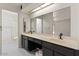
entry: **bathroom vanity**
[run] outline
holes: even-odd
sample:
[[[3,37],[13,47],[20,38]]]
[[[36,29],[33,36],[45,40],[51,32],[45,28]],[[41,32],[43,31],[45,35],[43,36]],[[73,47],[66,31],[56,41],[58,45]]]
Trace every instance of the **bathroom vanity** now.
[[[51,35],[45,34],[36,34],[38,33],[30,34],[22,33],[21,37],[22,39],[21,38],[22,42],[21,40],[22,45],[22,49],[23,48],[26,50],[31,51],[37,48],[38,48],[42,49],[43,53],[43,56],[79,56],[79,41],[69,37],[63,37],[63,40],[59,39],[59,37]]]

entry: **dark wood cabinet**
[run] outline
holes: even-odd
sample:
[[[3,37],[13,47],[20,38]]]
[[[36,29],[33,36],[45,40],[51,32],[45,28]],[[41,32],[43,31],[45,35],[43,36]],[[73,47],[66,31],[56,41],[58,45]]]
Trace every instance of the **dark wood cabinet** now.
[[[35,49],[36,47],[35,48],[35,43],[32,41],[28,40],[28,51],[31,51]]]
[[[40,40],[33,38],[29,37],[28,42],[28,50],[31,51],[37,48],[42,49],[41,40]]]
[[[22,48],[23,48],[27,50],[31,51],[37,48],[38,48],[42,49],[43,53],[43,56],[79,56],[79,50],[77,50],[70,48],[66,47],[56,44],[44,41],[43,41],[39,39],[34,38],[22,35],[22,42],[21,40],[22,44]]]
[[[21,45],[23,46],[21,47],[27,50],[28,50],[28,40],[27,39],[29,38],[23,35],[22,36],[21,42],[22,40],[21,44],[22,43]]]
[[[79,50],[74,50],[74,54],[75,56],[79,56]]]
[[[29,38],[28,40],[34,42],[38,44],[42,44],[42,41],[38,39],[30,37]]]
[[[43,52],[43,56],[53,56],[53,51],[45,47],[42,48]]]
[[[38,39],[35,39],[34,37],[34,42],[41,45],[42,43],[42,41]]]
[[[22,36],[21,39],[22,37],[21,42],[21,47],[24,48],[25,48],[25,40],[23,34]]]
[[[26,37],[25,42],[24,44],[26,45],[24,45],[26,50],[28,50],[28,39],[27,41],[28,37],[27,39]]]
[[[73,56],[74,54],[74,50],[73,49],[62,46],[55,44],[54,44],[47,42],[43,41],[42,44],[42,46],[48,48],[46,49],[52,50],[54,56],[54,53],[56,57],[58,51],[58,54],[61,54],[63,56]],[[48,53],[47,51],[46,53]],[[45,50],[45,49],[44,48],[44,50]],[[45,52],[44,51],[44,53],[45,53]]]
[[[61,46],[57,45],[59,46],[55,45],[57,47],[54,47],[54,51],[59,52],[61,55],[66,56],[73,56],[74,54],[74,50],[72,50],[72,49]]]
[[[22,48],[25,48],[25,39],[23,37],[22,44]]]
[[[54,56],[65,56],[61,54],[56,51],[54,51]]]

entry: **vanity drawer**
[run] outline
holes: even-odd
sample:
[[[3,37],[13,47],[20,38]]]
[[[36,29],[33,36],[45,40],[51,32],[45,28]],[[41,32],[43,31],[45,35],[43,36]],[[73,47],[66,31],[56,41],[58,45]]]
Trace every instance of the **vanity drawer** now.
[[[54,44],[53,45],[54,50],[64,55],[69,56],[73,56],[74,54],[74,50],[73,49],[62,46]]]
[[[27,39],[29,37],[22,35],[23,40],[24,39]]]
[[[42,41],[38,39],[34,39],[34,42],[40,44],[42,44]]]
[[[55,44],[47,42],[43,42],[43,44],[41,44],[49,49],[51,49],[58,52],[63,55],[69,56],[73,56],[74,54],[74,50],[73,49],[62,46]]]
[[[27,40],[34,41],[34,38],[29,37],[29,39]]]
[[[42,47],[43,55],[44,56],[53,56],[53,51],[45,47]]]
[[[42,47],[43,46],[49,49],[53,49],[53,44],[52,44],[48,42],[43,41],[42,43]]]
[[[75,56],[79,56],[79,50],[74,50],[75,52]]]
[[[41,44],[41,40],[34,38],[29,37],[29,40],[36,43]]]

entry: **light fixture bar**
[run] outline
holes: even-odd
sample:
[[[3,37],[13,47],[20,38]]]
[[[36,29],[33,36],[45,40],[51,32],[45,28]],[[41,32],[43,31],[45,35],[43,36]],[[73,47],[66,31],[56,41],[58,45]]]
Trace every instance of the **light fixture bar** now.
[[[37,8],[31,11],[34,12],[43,8],[49,5],[54,4],[52,3],[46,3]]]

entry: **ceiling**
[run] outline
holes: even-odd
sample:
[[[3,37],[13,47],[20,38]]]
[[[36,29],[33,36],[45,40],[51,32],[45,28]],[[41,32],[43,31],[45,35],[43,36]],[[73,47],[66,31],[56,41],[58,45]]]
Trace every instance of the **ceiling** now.
[[[18,12],[19,11],[21,10],[20,7],[22,4],[22,12],[27,13],[36,8],[45,3],[0,3],[0,7],[2,7],[2,8],[11,10],[15,11],[16,8]]]
[[[26,4],[22,4],[23,8],[22,11],[26,13],[27,13],[40,6],[45,3],[24,3]]]

